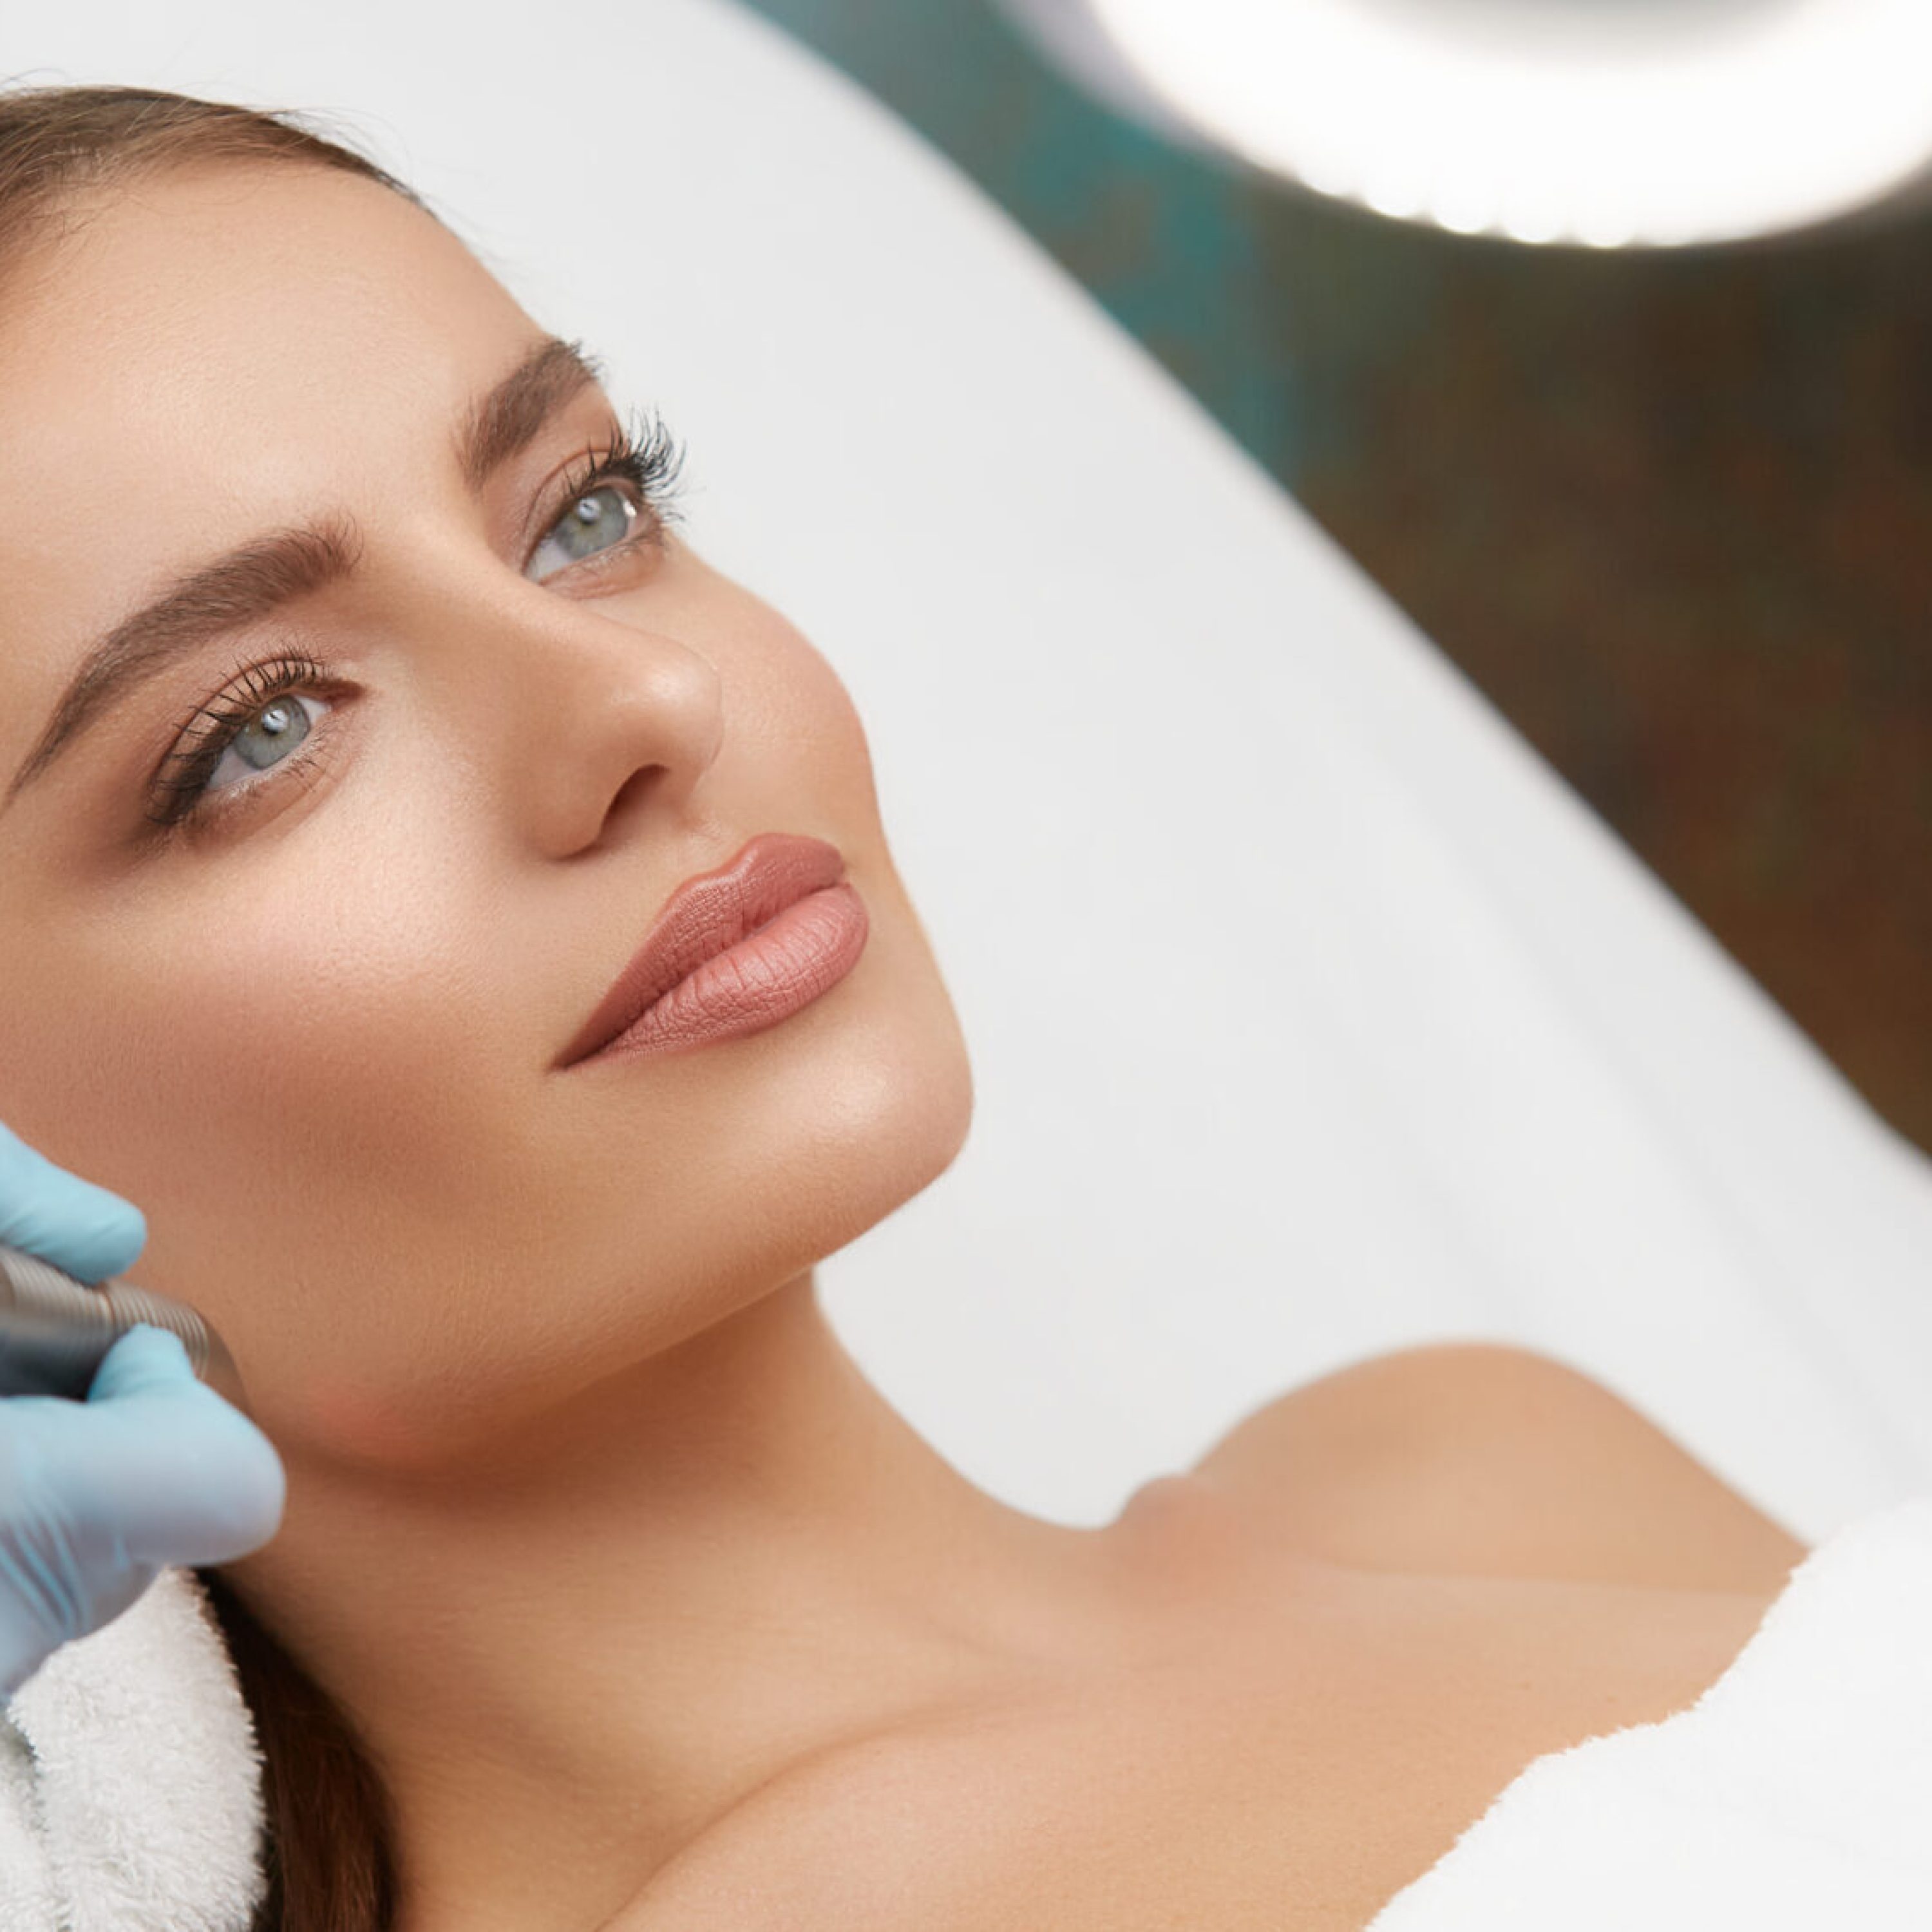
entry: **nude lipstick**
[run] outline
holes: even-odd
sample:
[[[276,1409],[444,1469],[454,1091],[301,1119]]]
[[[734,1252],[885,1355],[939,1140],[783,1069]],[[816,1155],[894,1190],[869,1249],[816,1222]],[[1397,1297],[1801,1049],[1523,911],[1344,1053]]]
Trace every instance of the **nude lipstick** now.
[[[754,838],[722,868],[685,881],[670,896],[639,949],[555,1064],[560,1070],[593,1060],[670,1052],[760,1032],[809,1004],[852,970],[865,946],[870,928],[864,902],[844,876],[843,856],[825,841],[802,835],[768,832]]]

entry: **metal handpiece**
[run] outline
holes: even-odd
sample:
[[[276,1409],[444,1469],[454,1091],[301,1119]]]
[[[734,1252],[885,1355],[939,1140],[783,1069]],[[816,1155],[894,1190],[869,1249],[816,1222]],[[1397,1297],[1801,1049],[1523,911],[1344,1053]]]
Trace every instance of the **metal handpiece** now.
[[[138,1322],[172,1331],[182,1340],[196,1377],[245,1414],[249,1413],[236,1365],[219,1335],[197,1311],[185,1304],[116,1279],[90,1287],[38,1257],[0,1243],[0,1396],[37,1394],[85,1400],[99,1364],[118,1336]]]

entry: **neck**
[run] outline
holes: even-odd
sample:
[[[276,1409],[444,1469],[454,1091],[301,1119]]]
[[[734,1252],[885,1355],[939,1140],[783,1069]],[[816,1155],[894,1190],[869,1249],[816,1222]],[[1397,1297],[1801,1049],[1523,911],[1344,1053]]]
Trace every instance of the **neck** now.
[[[935,1712],[1074,1670],[1119,1604],[1123,1582],[1112,1533],[1061,1528],[1007,1508],[970,1484],[929,1448],[861,1374],[826,1322],[809,1271],[695,1337],[581,1394],[530,1436],[494,1445],[490,1469],[408,1485],[287,1456],[289,1504],[276,1540],[226,1573],[312,1675],[353,1717],[394,1801],[411,1925],[596,1924],[737,1802],[794,1765]]]

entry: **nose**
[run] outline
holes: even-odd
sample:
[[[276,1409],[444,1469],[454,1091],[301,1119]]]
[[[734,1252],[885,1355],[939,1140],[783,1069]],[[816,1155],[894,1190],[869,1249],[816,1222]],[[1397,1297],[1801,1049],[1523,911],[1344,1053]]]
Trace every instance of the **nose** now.
[[[542,856],[565,860],[622,838],[628,820],[648,809],[674,815],[718,754],[722,730],[722,680],[715,662],[701,650],[633,616],[532,587],[512,586],[493,626],[496,645],[487,665],[472,658],[484,712],[479,751],[518,842]]]

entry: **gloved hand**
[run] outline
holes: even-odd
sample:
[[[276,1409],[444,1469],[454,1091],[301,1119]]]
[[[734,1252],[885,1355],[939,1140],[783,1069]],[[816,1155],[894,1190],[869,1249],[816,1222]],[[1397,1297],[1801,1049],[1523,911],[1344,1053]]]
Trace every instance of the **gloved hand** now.
[[[100,1364],[84,1402],[39,1394],[0,1396],[0,1703],[4,1703],[56,1648],[108,1624],[138,1600],[160,1568],[230,1561],[269,1541],[279,1528],[284,1502],[285,1474],[275,1448],[252,1421],[195,1376],[184,1346],[175,1334],[149,1324],[136,1324],[117,1340]],[[0,1124],[0,1242],[38,1256],[89,1285],[126,1270],[146,1244],[146,1221],[130,1203],[59,1169]]]

